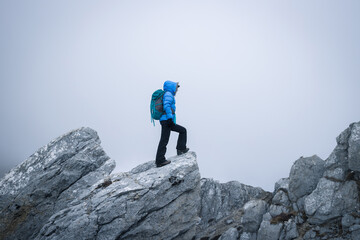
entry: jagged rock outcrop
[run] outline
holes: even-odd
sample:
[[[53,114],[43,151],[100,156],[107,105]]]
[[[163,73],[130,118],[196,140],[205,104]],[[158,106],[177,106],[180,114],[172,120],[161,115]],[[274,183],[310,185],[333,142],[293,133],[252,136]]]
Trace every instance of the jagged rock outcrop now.
[[[0,182],[0,239],[34,239],[39,231],[51,216],[66,207],[82,193],[95,183],[99,179],[104,177],[110,173],[115,167],[115,162],[108,157],[101,147],[99,138],[94,130],[87,128],[82,128],[64,135],[54,140],[47,145],[40,149],[21,164],[9,172]]]
[[[195,227],[198,220],[198,212],[200,201],[200,176],[194,152],[174,159],[171,165],[158,169],[154,167],[154,163],[150,162],[139,166],[130,172],[109,175],[115,166],[114,161],[109,158],[102,149],[96,132],[87,127],[71,132],[53,141],[38,151],[22,164],[7,174],[1,182],[1,239],[145,239],[163,239],[195,235]]]
[[[196,154],[192,152],[171,158],[172,163],[161,168],[156,168],[153,161],[147,162],[128,172],[110,174],[115,166],[114,161],[108,157],[101,147],[99,137],[93,129],[82,128],[61,136],[42,148],[17,167],[8,173],[0,182],[0,240],[5,239],[177,239],[226,240],[317,239],[360,239],[360,122],[352,124],[337,137],[337,146],[325,161],[316,156],[301,158],[296,161],[291,169],[289,177],[280,179],[275,185],[274,193],[270,193],[235,181],[223,183],[210,179],[201,179],[196,159]]]
[[[243,226],[243,230],[246,232],[257,232],[262,221],[263,217],[268,207],[268,203],[262,200],[250,200],[252,201],[247,202],[244,207],[244,213],[241,219],[241,222]]]
[[[360,222],[359,201],[360,173],[356,167],[360,162],[360,122],[352,124],[337,137],[337,145],[334,150],[325,161],[314,155],[308,158],[301,158],[296,161],[291,169],[289,177],[278,181],[275,185],[275,189],[268,212],[263,215],[263,219],[257,234],[257,239],[358,239],[360,232],[358,227]]]
[[[183,239],[195,235],[195,227],[198,220],[197,212],[200,200],[199,189],[200,176],[194,153],[189,153],[180,157],[172,159],[172,165],[158,169],[154,167],[154,162],[146,163],[127,173],[114,174],[105,180],[90,188],[88,192],[80,196],[80,201],[76,201],[73,205],[53,215],[42,228],[36,239],[146,239]],[[87,231],[76,231],[80,228]]]
[[[201,201],[199,213],[199,216],[201,220],[198,226],[196,238],[207,238],[205,237],[214,238],[220,235],[230,228],[243,228],[239,224],[244,212],[244,205],[251,200],[256,199],[271,199],[271,193],[266,192],[260,188],[257,188],[242,184],[236,181],[232,181],[227,183],[220,183],[212,179],[201,179]]]
[[[317,156],[316,155],[306,158],[301,158],[296,161],[293,165],[290,171],[289,182],[289,196],[292,202],[296,202],[297,200],[310,193],[315,189],[317,184],[319,180],[322,176],[324,171],[324,161]]]
[[[96,132],[89,128],[82,128],[61,136],[39,150],[28,159],[5,176],[0,183],[0,214],[1,218],[0,227],[1,232],[0,239],[187,239],[221,235],[237,222],[236,218],[243,205],[252,198],[258,198],[270,195],[261,189],[234,182],[221,184],[211,179],[201,179],[194,152],[171,158],[172,164],[157,169],[153,161],[142,164],[129,172],[110,174],[116,163],[107,156],[101,147],[99,138]]]

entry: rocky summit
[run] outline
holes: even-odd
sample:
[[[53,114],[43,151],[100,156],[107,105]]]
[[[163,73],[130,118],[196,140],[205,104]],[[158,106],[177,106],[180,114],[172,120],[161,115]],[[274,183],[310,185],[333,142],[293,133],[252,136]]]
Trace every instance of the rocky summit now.
[[[360,122],[352,124],[337,137],[337,145],[328,158],[323,160],[316,156],[302,157],[295,161],[287,178],[282,178],[276,183],[272,193],[234,181],[222,183],[212,179],[201,178],[195,153],[191,152],[170,158],[173,163],[157,169],[153,161],[147,162],[127,172],[112,173],[116,163],[102,149],[100,140],[96,132],[89,128],[81,128],[63,135],[41,148],[21,164],[13,169],[0,180],[0,239],[107,239],[154,239],[247,240],[334,239],[360,239],[360,221],[359,198],[360,176]]]

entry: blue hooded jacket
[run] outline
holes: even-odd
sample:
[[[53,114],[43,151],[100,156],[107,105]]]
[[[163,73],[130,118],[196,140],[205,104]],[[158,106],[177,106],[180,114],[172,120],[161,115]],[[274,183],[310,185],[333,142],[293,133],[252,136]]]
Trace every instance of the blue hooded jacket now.
[[[160,121],[171,119],[175,120],[175,113],[176,109],[175,104],[175,100],[174,96],[175,96],[178,84],[179,83],[177,83],[170,81],[165,81],[163,88],[165,92],[163,98],[163,108],[166,114],[162,115],[160,119]]]

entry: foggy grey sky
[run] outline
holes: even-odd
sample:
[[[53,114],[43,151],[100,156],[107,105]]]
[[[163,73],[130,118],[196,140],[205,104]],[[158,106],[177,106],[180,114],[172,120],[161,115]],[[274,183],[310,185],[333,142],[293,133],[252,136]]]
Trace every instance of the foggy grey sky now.
[[[149,103],[152,92],[162,86],[165,79],[180,82],[181,86],[177,95],[177,122],[188,129],[188,146],[197,153],[201,177],[211,177],[222,182],[233,180],[272,191],[276,180],[288,176],[292,163],[301,156],[317,155],[325,160],[336,145],[335,139],[351,122],[360,121],[360,14],[360,1],[312,1],[88,1],[22,1],[0,0],[0,133],[0,176],[24,160],[38,149],[53,139],[71,130],[84,126],[91,127],[97,131],[107,154],[117,162],[116,172],[127,171],[141,163],[154,159],[160,135],[160,126],[153,127],[150,121]],[[175,155],[177,133],[172,133],[168,148],[167,157]]]

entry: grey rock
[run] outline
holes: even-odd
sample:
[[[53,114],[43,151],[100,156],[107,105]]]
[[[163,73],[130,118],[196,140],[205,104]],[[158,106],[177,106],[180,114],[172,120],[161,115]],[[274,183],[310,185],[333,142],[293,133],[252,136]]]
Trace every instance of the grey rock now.
[[[360,225],[353,225],[355,226],[351,226],[350,229],[352,239],[360,239]]]
[[[349,214],[345,214],[342,218],[342,219],[341,223],[343,228],[346,229],[344,228],[348,228],[353,225],[354,225],[356,221],[355,222],[355,218],[351,215]]]
[[[35,239],[155,239],[185,239],[195,235],[195,229],[198,222],[198,212],[200,200],[200,178],[195,153],[191,152],[172,158],[172,163],[162,168],[156,168],[153,163],[147,163],[128,173],[115,174],[111,176],[111,184],[105,187],[95,189],[72,206],[53,215],[41,230]],[[77,231],[77,229],[86,229],[86,231]]]
[[[358,123],[351,123],[348,128],[347,128],[342,132],[340,134],[336,139],[337,145],[342,146],[344,147],[342,148],[347,148],[349,138],[351,134],[351,126],[355,124],[360,124]]]
[[[257,234],[255,233],[243,232],[240,237],[240,240],[256,240],[257,238]]]
[[[297,228],[296,222],[292,219],[290,219],[284,223],[284,227],[282,232],[281,233],[280,240],[291,240],[297,238],[299,235]]]
[[[358,224],[351,226],[349,230],[350,230],[351,234],[351,238],[352,240],[355,239],[360,239],[360,225],[356,225]]]
[[[346,179],[341,179],[341,174],[340,170],[334,170],[336,169],[340,169],[345,173],[349,170],[348,163],[348,159],[347,144],[346,146],[342,145],[337,145],[330,155],[325,161],[325,167],[326,171],[324,172],[324,176],[332,177],[336,178],[340,180],[344,180]]]
[[[229,228],[225,233],[220,236],[219,240],[237,240],[239,238],[239,234],[237,230],[238,229],[233,228]]]
[[[279,205],[270,205],[269,210],[270,215],[273,217],[277,216],[281,214],[285,213],[285,214],[290,212],[289,209],[289,208]]]
[[[261,188],[257,188],[242,184],[236,181],[232,181],[227,183],[220,183],[212,179],[201,179],[201,208],[200,217],[202,218],[202,222],[205,224],[209,222],[215,221],[215,222],[222,218],[231,214],[235,209],[238,210],[243,207],[245,203],[254,198],[257,199],[266,197],[268,193]]]
[[[360,225],[358,224],[351,226],[349,230],[351,232],[360,230]]]
[[[256,188],[233,181],[226,183],[220,183],[212,179],[201,179],[201,203],[199,217],[202,219],[197,227],[197,232],[196,239],[207,238],[214,238],[222,234],[230,227],[237,227],[241,219],[243,212],[243,207],[245,203],[252,199],[266,199],[271,198],[271,193],[265,191],[260,188]]]
[[[225,224],[229,224],[228,225],[233,223],[234,221],[231,219],[229,219],[225,221],[227,223]]]
[[[260,188],[257,188],[242,184],[236,181],[232,181],[227,183],[220,183],[212,179],[201,179],[201,199],[200,214],[201,222],[199,226],[199,231],[204,230],[209,231],[209,226],[218,229],[223,226],[219,226],[219,222],[227,217],[232,217],[233,220],[237,219],[242,213],[242,208],[246,202],[252,199],[262,199],[271,196],[271,193],[267,192]]]
[[[296,204],[298,213],[299,212],[303,212],[304,210],[304,203],[306,195],[302,197],[298,199],[297,198]]]
[[[356,123],[354,123],[350,125],[351,133],[349,137],[348,144],[348,154],[349,168],[352,170],[356,171],[360,171],[360,122]]]
[[[298,224],[303,224],[305,222],[302,216],[298,215],[295,217],[295,222]]]
[[[285,191],[283,192],[288,192],[289,188],[289,183],[290,179],[288,178],[282,178],[275,183],[275,187],[274,191],[275,193],[279,191],[280,190]]]
[[[247,232],[256,232],[258,229],[261,223],[263,215],[266,212],[267,208],[267,204],[265,201],[261,200],[251,200],[244,205],[244,213],[241,219],[241,222],[243,226],[244,231]]]
[[[360,230],[356,230],[356,231],[351,232],[351,239],[360,239]]]
[[[0,220],[0,239],[32,239],[39,231],[44,224],[55,212],[59,211],[77,198],[81,192],[86,191],[88,187],[109,174],[115,166],[115,162],[107,156],[101,147],[99,138],[96,132],[89,128],[82,128],[70,132],[59,137],[40,149],[21,164],[9,172],[0,182]]]
[[[337,144],[337,145],[333,151],[325,162],[325,168],[328,169],[332,169],[340,167],[344,169],[346,171],[348,168],[348,150],[347,152],[348,146],[348,140],[351,133],[351,129],[347,128],[336,138]]]
[[[296,203],[293,203],[292,206],[293,210],[298,212],[299,210]]]
[[[303,238],[305,240],[315,239],[319,239],[321,238],[316,238],[316,232],[312,229],[310,229],[310,230],[306,232]]]
[[[289,207],[291,206],[291,202],[290,201],[287,193],[281,190],[279,190],[274,196],[272,200],[272,203],[277,205],[286,206],[284,207]]]
[[[349,170],[349,145],[350,137],[352,134],[352,129],[354,125],[356,130],[360,123],[353,123],[339,135],[336,139],[337,145],[325,162],[326,173],[325,173],[327,177],[332,178],[332,177],[339,180],[345,180],[346,174]],[[355,150],[360,143],[355,141],[357,133],[355,129],[352,141],[352,150]],[[352,154],[353,158],[352,159],[353,161],[351,165],[353,164],[355,169],[357,164],[356,161],[356,155]],[[342,176],[342,172],[345,174]],[[342,171],[338,170],[341,169]]]
[[[324,177],[330,180],[334,181],[338,181],[340,182],[345,180],[345,176],[346,177],[344,168],[338,167],[334,169],[329,169],[324,172]]]
[[[278,240],[280,237],[281,231],[283,227],[283,224],[281,223],[275,224],[271,224],[270,222],[270,218],[271,218],[269,213],[268,213],[264,215],[264,218],[261,224],[257,234],[257,239],[260,240],[266,239],[267,240]]]
[[[263,215],[262,220],[263,221],[271,221],[272,217],[269,212],[267,212]]]
[[[309,218],[309,222],[313,224],[321,224],[327,221],[332,219],[357,210],[358,208],[358,199],[357,186],[354,181],[348,181],[344,183],[337,182],[331,181],[325,178],[321,178],[317,187],[312,193],[305,198],[305,210],[306,214]]]
[[[292,167],[289,178],[280,179],[275,185],[273,194],[235,181],[224,183],[220,183],[211,179],[201,179],[196,160],[196,154],[192,152],[171,158],[172,164],[157,169],[153,161],[144,163],[127,172],[110,174],[115,166],[115,162],[107,156],[101,147],[99,137],[93,129],[83,128],[68,133],[54,140],[39,150],[0,180],[0,239],[135,239],[240,239],[244,240],[299,239],[360,239],[360,213],[358,184],[360,180],[360,122],[352,124],[337,137],[337,145],[325,162],[316,156],[298,159]]]
[[[211,179],[202,179],[200,185],[200,175],[196,161],[196,155],[192,152],[172,158],[172,164],[157,169],[153,161],[142,164],[128,172],[109,175],[115,166],[115,162],[106,155],[100,145],[100,140],[96,132],[89,128],[81,128],[61,136],[39,150],[23,163],[14,169],[1,180],[0,194],[0,239],[144,239],[185,239],[199,236],[203,233],[223,234],[230,227],[239,227],[243,205],[251,199],[269,199],[272,193],[233,181],[228,183],[221,184]]]
[[[340,229],[334,229],[334,227],[330,225],[327,225],[323,226],[318,226],[315,228],[318,234],[318,235],[323,236],[330,236],[334,235],[334,230],[337,230],[335,234],[336,235],[338,235],[338,230]]]
[[[300,198],[311,193],[315,189],[317,184],[319,180],[323,175],[325,168],[324,169],[325,162],[317,156],[315,154],[314,156],[305,158],[301,158],[296,161],[293,165],[290,172],[289,183],[289,196],[291,201],[294,202]]]

